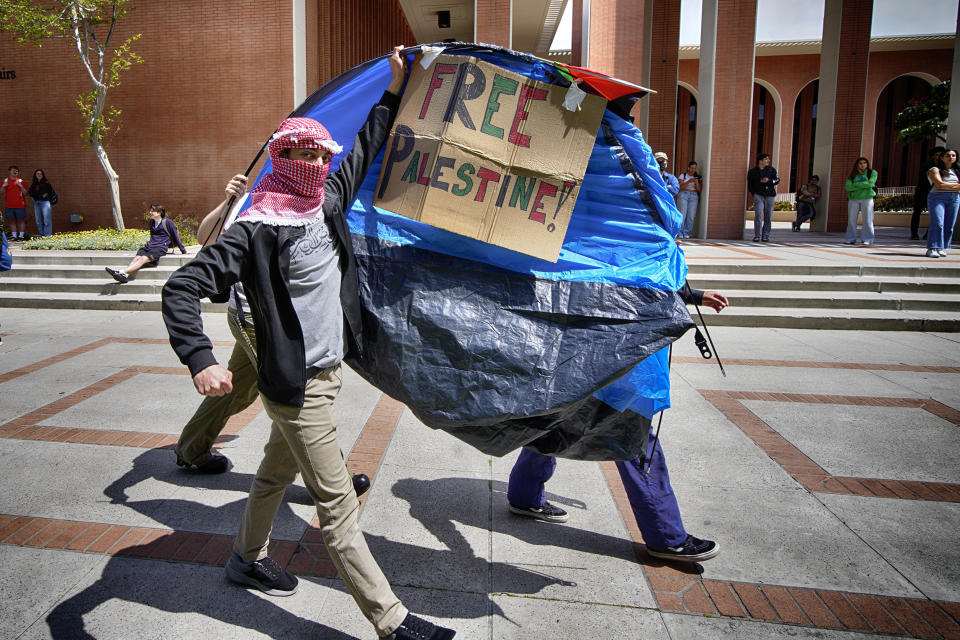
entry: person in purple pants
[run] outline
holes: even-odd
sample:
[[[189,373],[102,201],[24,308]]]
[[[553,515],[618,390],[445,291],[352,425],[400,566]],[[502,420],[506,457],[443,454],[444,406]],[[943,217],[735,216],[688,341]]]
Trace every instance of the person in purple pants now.
[[[664,559],[685,562],[697,562],[712,558],[720,552],[716,542],[691,535],[685,530],[676,497],[669,480],[669,474],[661,444],[658,438],[650,443],[646,456],[616,463],[636,521],[651,556]],[[568,516],[565,510],[547,501],[545,497],[545,484],[552,476],[556,467],[556,458],[523,448],[510,474],[508,489],[509,510],[514,514],[554,523],[567,522]],[[687,283],[679,292],[684,302],[709,306],[719,312],[728,305],[727,299],[717,292],[693,290]]]

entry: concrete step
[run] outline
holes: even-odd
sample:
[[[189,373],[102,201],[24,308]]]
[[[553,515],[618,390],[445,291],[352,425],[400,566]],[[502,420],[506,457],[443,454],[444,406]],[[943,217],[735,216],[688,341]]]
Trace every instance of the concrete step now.
[[[960,312],[960,293],[948,294],[902,293],[851,292],[847,291],[836,293],[817,291],[799,291],[721,290],[733,307],[802,308],[838,309],[881,309],[896,310]]]
[[[40,280],[53,279],[100,280],[114,281],[106,271],[104,266],[70,265],[49,265],[45,264],[23,265],[16,263],[14,269],[6,273],[6,275]],[[180,265],[161,264],[155,267],[146,267],[137,272],[136,278],[140,280],[152,280],[165,281]],[[120,263],[115,262],[110,265],[116,268],[126,265],[125,261]]]
[[[159,278],[136,278],[125,284],[121,284],[108,277],[99,279],[87,278],[39,278],[17,277],[7,275],[0,278],[0,290],[9,292],[16,291],[24,291],[58,293],[81,293],[91,295],[111,295],[122,294],[126,295],[159,294],[166,280]],[[19,276],[19,272],[10,272],[15,273]]]
[[[960,279],[960,268],[946,265],[937,266],[937,262],[927,266],[893,265],[889,266],[851,265],[810,265],[780,264],[773,262],[761,263],[711,263],[689,262],[688,267],[691,276],[732,274],[741,275],[790,276],[852,276],[856,277],[873,276],[908,278],[953,278]]]
[[[107,266],[118,267],[125,266],[136,254],[136,250],[128,251],[94,252],[81,251],[68,253],[62,252],[15,250],[15,267],[18,268],[23,265],[72,266],[97,266],[102,267]],[[177,252],[168,254],[161,259],[161,266],[171,266],[175,268],[190,261],[195,254],[184,255]]]
[[[720,314],[703,312],[708,327],[725,326],[836,330],[899,331],[922,331],[953,332],[960,331],[960,313],[937,311],[903,311],[899,310],[803,308],[787,311],[782,307],[729,307]]]
[[[73,293],[65,292],[53,294],[47,292],[25,291],[9,291],[0,289],[0,307],[56,309],[113,310],[161,311],[161,294],[138,294],[92,295],[84,293]],[[226,304],[214,304],[204,300],[201,304],[202,310],[208,312],[226,312]]]
[[[806,276],[718,274],[704,275],[690,273],[688,280],[694,288],[723,291],[728,290],[767,290],[881,292],[950,293],[960,294],[960,279],[940,278],[923,279],[895,277],[871,276],[858,277],[854,276],[840,276],[820,277]]]

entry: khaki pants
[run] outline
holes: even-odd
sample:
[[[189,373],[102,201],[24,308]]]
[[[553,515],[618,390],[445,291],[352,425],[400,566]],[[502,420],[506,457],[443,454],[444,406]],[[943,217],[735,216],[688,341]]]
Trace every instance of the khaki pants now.
[[[191,464],[202,465],[210,459],[210,450],[230,417],[248,408],[257,398],[256,338],[253,326],[248,320],[247,328],[241,328],[236,313],[232,310],[228,310],[228,326],[236,341],[227,366],[232,373],[233,392],[224,396],[213,396],[205,397],[192,417],[184,427],[175,451],[182,459]]]
[[[316,506],[324,542],[334,564],[362,612],[371,622],[380,636],[390,635],[403,620],[408,612],[395,595],[368,548],[358,524],[359,504],[339,447],[333,403],[342,383],[341,367],[337,365],[318,374],[306,384],[304,407],[300,408],[276,403],[262,396],[267,415],[273,420],[269,439],[264,449],[264,456],[252,485],[241,528],[234,545],[235,552],[248,562],[266,557],[271,529],[286,489],[294,480],[299,471]]]

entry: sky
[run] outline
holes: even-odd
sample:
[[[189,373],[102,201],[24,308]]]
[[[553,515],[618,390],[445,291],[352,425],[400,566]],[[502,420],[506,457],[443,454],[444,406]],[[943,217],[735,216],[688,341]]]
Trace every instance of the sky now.
[[[904,0],[874,0],[872,31],[873,37],[886,36],[932,34],[954,32],[957,22],[959,0],[925,0],[911,2]],[[819,40],[822,35],[823,0],[758,0],[757,41],[763,42],[793,40]],[[701,0],[683,0],[681,6],[680,45],[699,45],[701,12]],[[569,49],[571,40],[571,18],[572,0],[568,0],[565,12],[560,23],[551,49],[560,50]]]

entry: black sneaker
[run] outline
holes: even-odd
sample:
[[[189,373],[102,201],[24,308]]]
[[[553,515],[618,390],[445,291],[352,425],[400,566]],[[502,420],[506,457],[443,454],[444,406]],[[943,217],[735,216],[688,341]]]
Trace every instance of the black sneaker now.
[[[106,272],[112,276],[117,282],[122,283],[126,283],[130,280],[127,274],[120,270],[114,269],[110,267],[105,267]]]
[[[558,523],[566,522],[568,519],[568,515],[566,511],[548,502],[544,502],[542,506],[529,508],[516,506],[512,504],[509,505],[510,512],[518,515],[542,520],[547,522]]]
[[[231,466],[230,460],[224,455],[211,451],[209,460],[201,464],[196,464],[188,462],[182,458],[180,454],[176,452],[176,462],[178,466],[183,467],[188,470],[194,471],[205,474],[220,474],[226,472]]]
[[[352,476],[352,481],[355,492],[358,497],[362,495],[368,491],[371,485],[371,482],[368,476],[364,474],[356,474]]]
[[[298,580],[294,575],[280,567],[269,557],[247,564],[243,562],[239,555],[233,553],[228,561],[225,568],[228,578],[235,583],[256,587],[268,595],[277,596],[291,596],[298,590]]]
[[[649,555],[658,558],[683,562],[697,562],[715,557],[719,552],[718,545],[714,541],[700,539],[688,534],[686,539],[681,545],[663,548],[646,547]]]
[[[408,613],[400,626],[395,629],[391,634],[385,637],[385,640],[449,640],[455,637],[456,633],[454,630],[438,626],[411,613]]]
[[[752,241],[755,242],[760,242],[760,238],[758,237],[754,237]]]

